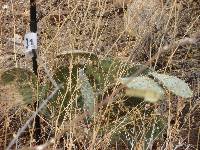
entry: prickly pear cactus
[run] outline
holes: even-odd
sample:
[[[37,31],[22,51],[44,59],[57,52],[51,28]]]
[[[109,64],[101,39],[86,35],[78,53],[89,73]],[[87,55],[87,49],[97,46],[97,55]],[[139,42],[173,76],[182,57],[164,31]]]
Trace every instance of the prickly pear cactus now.
[[[187,84],[182,80],[176,77],[163,74],[161,74],[154,72],[149,72],[146,76],[136,77],[132,77],[120,78],[119,81],[124,85],[127,87],[126,92],[126,93],[128,96],[132,96],[144,98],[145,101],[150,102],[157,102],[158,100],[162,100],[166,91],[167,90],[178,96],[185,98],[191,98],[193,94],[191,90]]]
[[[127,78],[121,78],[120,81],[121,83],[126,85],[128,89],[127,88],[126,93],[128,96],[132,96],[144,98],[145,101],[150,102],[156,102],[163,97],[164,93],[164,91],[160,85],[159,85],[151,79],[147,77],[143,76],[142,77],[138,77],[132,78],[131,77]]]
[[[159,74],[155,72],[153,72],[149,74],[151,76],[161,84],[168,90],[176,95],[184,98],[188,98],[192,97],[193,93],[192,91],[186,83],[182,80],[174,76],[170,76],[165,74]]]
[[[36,87],[37,81],[35,75],[31,72],[24,69],[19,68],[15,68],[2,72],[0,75],[0,89],[1,91],[0,100],[9,101],[17,101],[21,103],[30,103],[34,100],[36,99]]]

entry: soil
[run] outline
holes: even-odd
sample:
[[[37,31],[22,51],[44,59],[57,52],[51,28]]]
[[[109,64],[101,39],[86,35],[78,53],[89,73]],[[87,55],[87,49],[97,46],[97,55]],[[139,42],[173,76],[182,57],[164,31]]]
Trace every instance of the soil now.
[[[127,10],[131,8],[129,0],[124,3],[117,1],[108,0],[104,1],[91,1],[71,0],[67,1],[53,0],[49,2],[42,0],[37,3],[38,18],[39,54],[46,62],[50,68],[56,65],[55,56],[64,51],[71,50],[82,50],[92,52],[102,57],[116,57],[124,61],[128,60],[132,63],[136,63],[145,64],[152,56],[158,52],[159,48],[172,43],[180,39],[187,37],[191,37],[195,34],[200,34],[200,0],[195,0],[165,1],[159,6],[161,12],[164,5],[166,14],[165,22],[161,24],[162,28],[158,28],[154,26],[150,29],[149,25],[143,25],[141,31],[148,27],[148,32],[143,32],[146,34],[137,33],[134,31],[129,32],[125,29]],[[180,142],[184,144],[177,149],[200,149],[200,99],[199,95],[200,91],[200,40],[193,44],[189,44],[170,49],[166,54],[161,54],[157,61],[153,61],[150,66],[159,72],[174,75],[186,81],[190,86],[194,93],[193,99],[185,100],[175,97],[173,99],[173,108],[170,108],[172,113],[172,118],[171,127],[174,132],[173,142],[178,145]],[[1,32],[0,57],[0,71],[6,70],[17,66],[23,68],[32,69],[31,60],[27,60],[24,56],[23,51],[22,38],[29,29],[29,5],[28,1],[20,0],[13,1],[13,3],[3,0],[0,3],[0,25]],[[0,110],[0,149],[4,149],[13,136],[27,119],[31,112],[30,109],[26,114],[26,109],[18,110],[18,105],[8,110],[9,105],[1,102],[0,106],[5,109]],[[20,144],[23,145],[30,142],[30,135],[28,131],[23,135]],[[165,109],[163,113],[166,115],[169,109],[167,102],[163,102]],[[155,147],[159,148],[159,144]]]

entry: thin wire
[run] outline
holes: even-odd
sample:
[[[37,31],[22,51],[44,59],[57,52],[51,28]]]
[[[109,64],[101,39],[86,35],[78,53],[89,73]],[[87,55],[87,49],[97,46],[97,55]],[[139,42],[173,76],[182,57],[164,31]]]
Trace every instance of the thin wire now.
[[[24,125],[25,126],[22,126],[19,130],[17,134],[14,138],[9,144],[7,148],[7,150],[10,150],[13,145],[14,145],[16,141],[19,137],[25,130],[29,125],[31,122],[38,114],[42,109],[45,105],[46,107],[47,102],[54,96],[61,87],[62,86],[57,86],[51,94],[44,100],[43,101],[43,102],[39,107],[32,115],[27,121]]]

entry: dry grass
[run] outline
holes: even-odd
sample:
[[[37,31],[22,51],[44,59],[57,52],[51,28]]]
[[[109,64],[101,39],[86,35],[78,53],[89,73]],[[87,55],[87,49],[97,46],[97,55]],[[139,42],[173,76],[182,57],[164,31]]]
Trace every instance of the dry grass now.
[[[52,0],[49,2],[42,0],[38,0],[38,15],[39,55],[45,62],[52,73],[61,65],[56,58],[57,55],[65,51],[78,50],[93,52],[101,58],[109,57],[118,58],[122,60],[137,63],[146,64],[158,71],[164,73],[169,73],[185,80],[189,83],[194,92],[194,98],[186,100],[173,96],[169,94],[164,102],[152,105],[142,103],[137,107],[127,107],[124,103],[122,98],[116,97],[117,89],[113,89],[114,93],[107,97],[109,104],[100,109],[93,122],[87,123],[83,121],[87,113],[83,113],[77,107],[73,108],[72,102],[77,101],[77,93],[73,91],[74,93],[71,97],[69,105],[63,110],[60,107],[51,109],[51,116],[47,118],[41,114],[44,147],[51,149],[131,149],[131,147],[137,150],[144,149],[145,138],[144,133],[154,125],[156,121],[156,116],[162,116],[167,120],[166,126],[160,137],[153,141],[148,142],[150,149],[200,149],[200,106],[199,91],[200,87],[199,78],[200,73],[199,70],[200,44],[198,40],[193,43],[180,44],[180,39],[184,39],[200,32],[200,5],[199,1],[175,0],[161,1],[163,0],[134,0],[132,4],[128,1],[122,2],[118,0],[75,0],[61,1],[63,0]],[[16,67],[31,69],[31,61],[24,58],[22,50],[22,44],[20,40],[29,29],[29,5],[28,1],[17,0],[12,2],[0,1],[0,25],[1,33],[0,54],[0,70],[3,70]],[[33,111],[32,107],[24,105],[10,108],[6,110],[10,104],[6,105],[0,104],[4,111],[0,111],[0,149],[5,149],[8,144]],[[34,147],[33,130],[33,126],[29,126],[18,142],[17,147],[27,149],[29,148],[36,149],[39,147]],[[119,131],[124,132],[123,137],[118,137],[115,141],[110,138]],[[60,125],[58,118],[62,111],[65,113],[65,118]],[[149,115],[144,115],[143,109],[156,109]],[[57,101],[62,103],[66,95],[62,95]],[[47,80],[44,74],[38,75],[45,81]],[[199,39],[199,36],[195,35],[195,39]],[[69,80],[68,87],[72,86]],[[127,129],[128,124],[131,128]],[[15,42],[11,41],[15,38]],[[166,50],[163,54],[163,49]]]

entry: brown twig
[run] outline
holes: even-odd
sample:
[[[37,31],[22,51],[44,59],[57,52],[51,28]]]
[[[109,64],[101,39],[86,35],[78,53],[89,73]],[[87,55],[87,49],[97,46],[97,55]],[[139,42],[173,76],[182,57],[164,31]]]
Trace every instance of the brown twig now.
[[[160,51],[156,53],[153,57],[146,62],[145,66],[141,68],[135,73],[133,77],[137,76],[143,72],[144,70],[148,68],[148,67],[152,62],[154,60],[162,53],[168,52],[169,50],[174,48],[177,47],[186,45],[191,44],[191,45],[196,44],[199,42],[200,42],[200,33],[196,33],[190,38],[184,38],[174,42],[168,45],[167,45],[160,49]],[[112,92],[111,95],[107,96],[104,100],[96,105],[95,112],[98,112],[98,109],[105,105],[110,104],[113,102],[113,99],[115,96],[117,94],[127,86],[123,85],[120,85],[117,89]],[[76,126],[78,122],[81,122],[88,114],[88,112],[84,112],[84,113],[80,115],[72,120],[70,125],[74,125]],[[130,79],[131,81],[131,78]]]

